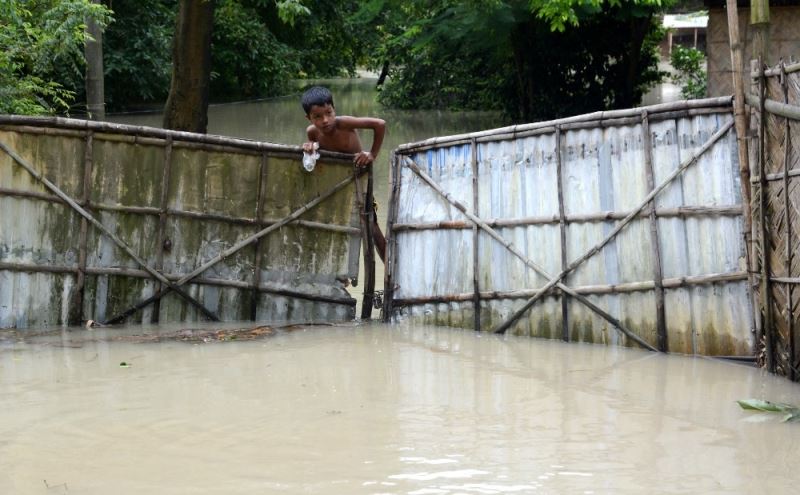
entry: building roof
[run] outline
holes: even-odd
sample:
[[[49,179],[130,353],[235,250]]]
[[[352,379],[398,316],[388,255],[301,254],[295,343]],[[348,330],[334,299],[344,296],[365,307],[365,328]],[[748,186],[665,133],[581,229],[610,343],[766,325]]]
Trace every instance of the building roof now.
[[[699,13],[681,14],[668,14],[664,16],[663,23],[663,27],[676,29],[681,28],[706,28],[708,23],[708,14],[705,12],[697,12]]]

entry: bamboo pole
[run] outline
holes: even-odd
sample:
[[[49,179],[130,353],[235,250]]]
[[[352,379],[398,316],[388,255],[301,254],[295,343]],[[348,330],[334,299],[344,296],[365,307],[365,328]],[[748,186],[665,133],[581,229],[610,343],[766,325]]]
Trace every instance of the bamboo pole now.
[[[762,101],[760,97],[747,93],[745,97],[748,104],[758,109],[762,112],[766,111],[772,114],[787,118],[796,121],[800,121],[800,107],[779,102],[765,98]]]
[[[736,272],[681,277],[665,278],[662,282],[662,287],[666,289],[674,289],[721,283],[736,283],[748,280],[748,274],[745,270]],[[655,287],[655,281],[632,282],[609,285],[592,285],[569,287],[573,292],[581,296],[596,295],[614,295],[653,291]],[[474,293],[468,293],[400,298],[394,300],[394,304],[398,306],[404,306],[444,302],[468,302],[473,300]],[[480,300],[495,300],[528,298],[538,293],[539,289],[522,289],[524,290],[501,291],[480,291]],[[551,288],[547,295],[554,295],[558,293],[559,289]],[[786,279],[773,278],[772,280],[786,283]],[[800,278],[791,279],[795,283],[800,283]]]
[[[759,189],[760,229],[761,257],[761,289],[760,300],[762,320],[761,328],[764,335],[766,348],[766,364],[768,371],[775,373],[775,352],[774,329],[772,314],[771,271],[770,266],[771,246],[767,212],[768,208],[768,184],[766,180],[766,125],[767,113],[761,111],[759,118],[759,140],[758,161],[759,175],[762,179]],[[758,109],[763,109],[766,96],[766,81],[763,75],[763,66],[761,58],[758,64],[762,72],[759,82],[760,104]]]
[[[767,174],[766,178],[765,180],[769,182],[778,181],[783,181],[784,177],[784,173],[775,173],[773,174]],[[788,172],[788,177],[796,177],[800,176],[800,169],[793,169]],[[761,178],[759,174],[751,178],[751,184],[761,184]]]
[[[783,168],[783,189],[786,244],[785,258],[786,256],[787,277],[791,277],[793,256],[792,235],[793,235],[791,215],[790,185],[789,172],[792,140],[791,139],[790,119],[784,117],[784,145]],[[787,298],[787,319],[789,356],[790,368],[788,373],[790,380],[797,381],[796,368],[790,365],[795,355],[794,311],[793,296],[793,284],[788,284],[786,288]],[[782,71],[780,77],[784,100],[784,104],[788,104],[789,92],[787,75],[785,71],[785,64],[781,60],[780,67]]]
[[[555,137],[556,174],[559,217],[561,267],[562,271],[566,269],[568,265],[567,238],[567,225],[565,211],[565,206],[563,188],[563,166],[561,152],[561,145],[562,135],[560,126],[556,126]],[[566,342],[570,341],[569,328],[569,311],[568,298],[566,294],[562,292],[561,299],[562,327],[562,340]]]
[[[473,310],[474,314],[473,323],[473,327],[475,331],[481,331],[481,314],[480,291],[480,267],[479,244],[479,230],[477,224],[473,223],[472,227],[473,251],[472,249],[473,261]],[[472,188],[473,208],[473,213],[476,217],[480,217],[479,190],[479,185],[478,146],[476,140],[472,138],[471,143]]]
[[[76,285],[73,294],[73,298],[70,304],[70,315],[67,322],[71,325],[79,325],[83,320],[83,313],[85,289],[87,257],[88,247],[88,221],[82,217],[78,241],[79,245],[78,268],[76,279]],[[85,136],[84,165],[82,183],[81,202],[88,207],[91,194],[91,182],[93,163],[93,136],[90,131]]]
[[[257,321],[258,307],[260,299],[259,288],[261,284],[262,274],[262,246],[259,238],[254,244],[254,259],[253,288],[251,298],[251,311],[250,313],[251,321]],[[256,220],[260,221],[263,215],[264,201],[266,195],[268,164],[268,155],[262,152],[260,162],[258,186],[257,185]]]
[[[363,224],[365,240],[365,249],[364,254],[365,272],[364,293],[361,317],[363,319],[371,319],[374,300],[375,280],[375,250],[373,234],[374,214],[373,181],[373,167],[370,163],[367,167],[367,188],[364,196],[363,217],[365,223]],[[359,184],[357,178],[355,183]]]
[[[213,258],[180,279],[176,282],[172,283],[162,291],[137,303],[132,307],[104,323],[114,322],[124,318],[158,298],[162,297],[171,290],[178,288],[221,261],[262,237],[272,232],[296,219],[326,199],[332,196],[353,181],[352,176],[341,181],[326,192],[312,200],[293,212],[282,220],[265,228],[258,232],[239,241]]]
[[[175,286],[160,273],[148,266],[145,261],[138,256],[125,242],[108,229],[55,185],[40,173],[35,170],[33,166],[13,151],[4,143],[0,141],[0,147],[17,163],[21,166],[36,179],[41,182],[52,192],[57,195],[64,201],[74,210],[76,211],[110,239],[155,278],[168,285],[185,299],[194,305],[205,315],[210,319],[214,321],[219,321],[218,317],[190,295],[176,286]]]
[[[769,4],[768,0],[750,0],[750,23],[753,29],[753,58],[760,61],[759,65],[763,66],[770,63],[769,56],[769,33],[770,25]]]
[[[665,208],[655,209],[654,212],[657,218],[724,216],[742,216],[742,205],[721,205],[719,206],[684,206],[672,208]],[[466,221],[440,221],[442,222],[400,223],[395,224],[395,231],[456,230],[471,229],[471,223]],[[551,216],[531,217],[512,219],[485,219],[484,222],[491,227],[511,227],[541,225],[551,224],[556,225],[561,223],[558,215]],[[613,212],[609,211],[584,214],[565,215],[564,219],[567,224],[578,223],[605,222],[611,220],[622,220],[631,213],[627,211]],[[644,218],[649,217],[649,212],[641,212],[637,217]],[[800,170],[798,170],[794,175],[800,175]]]
[[[593,126],[602,125],[602,122],[620,118],[634,118],[637,123],[642,110],[647,110],[652,121],[659,119],[659,113],[691,110],[712,107],[730,107],[733,99],[729,96],[712,98],[663,103],[639,108],[618,110],[602,111],[571,117],[542,122],[518,125],[478,132],[433,138],[413,143],[404,144],[398,147],[398,152],[405,154],[420,147],[429,146],[436,146],[464,141],[464,145],[474,138],[479,142],[484,138],[490,137],[494,141],[497,135],[509,135],[508,139],[521,137],[524,132],[547,128],[554,132],[554,125],[561,125],[563,130],[565,125],[587,122],[592,122]],[[675,118],[675,116],[669,116],[667,120]]]
[[[635,209],[624,219],[598,244],[570,264],[568,268],[552,279],[540,290],[540,294],[529,299],[521,309],[516,312],[505,322],[495,329],[495,333],[503,333],[539,299],[550,288],[560,283],[561,279],[585,261],[596,254],[609,242],[652,201],[655,196],[665,188],[677,177],[707,151],[732,128],[734,122],[730,121],[715,132],[703,146],[677,168],[656,188],[649,193],[636,209]]]
[[[651,238],[651,250],[653,275],[655,284],[656,314],[656,331],[658,339],[658,348],[663,352],[668,352],[669,348],[665,307],[665,295],[663,285],[663,274],[660,247],[660,239],[657,218],[655,212],[655,201],[649,207],[649,222]],[[642,136],[644,156],[644,166],[648,190],[653,190],[655,186],[655,176],[652,155],[652,136],[649,125],[648,113],[644,111],[642,115]]]
[[[167,249],[165,242],[166,241],[165,234],[168,215],[169,192],[171,175],[172,155],[172,147],[173,141],[172,137],[168,136],[164,148],[164,156],[163,160],[161,185],[162,189],[159,204],[159,215],[156,250],[157,250],[156,265],[155,269],[161,273],[164,269],[164,254]],[[160,319],[160,298],[154,302],[151,318],[151,323],[158,323]],[[163,288],[161,283],[157,282],[155,292],[160,292]]]
[[[176,146],[183,142],[221,145],[260,152],[282,152],[297,158],[302,157],[302,147],[249,140],[245,139],[164,129],[144,126],[137,126],[97,121],[75,119],[59,117],[43,117],[12,115],[0,115],[0,125],[44,127],[51,127],[84,131],[92,131],[96,133],[125,134],[147,137],[152,137],[166,140],[168,136],[172,137]],[[342,165],[352,166],[353,154],[348,154],[320,150],[321,157],[338,162]]]
[[[384,292],[383,321],[387,323],[391,321],[394,305],[395,278],[397,269],[397,235],[394,227],[398,216],[398,201],[400,185],[400,163],[398,158],[393,150],[390,157],[390,186],[389,208],[387,218],[387,229],[386,233],[387,245],[384,279]]]
[[[523,261],[526,265],[533,269],[546,278],[550,278],[549,274],[537,264],[528,258],[508,241],[503,238],[499,233],[487,225],[479,218],[470,213],[462,203],[452,198],[450,194],[445,191],[415,163],[410,158],[405,157],[407,165],[410,169],[448,202],[454,206],[493,238],[499,242],[513,254]],[[578,293],[557,280],[550,286],[540,290],[539,295],[555,286],[584,304],[617,328],[624,334],[644,347],[654,351],[658,351],[654,347],[636,335],[628,329],[618,320]]]
[[[282,220],[278,219],[268,219],[260,220],[256,218],[231,217],[223,215],[189,211],[167,208],[166,213],[171,216],[201,220],[217,221],[229,224],[263,227],[267,227]],[[156,216],[160,216],[161,208],[116,205],[97,203],[91,203],[91,209],[99,211],[107,211]],[[316,230],[321,230],[361,236],[361,230],[347,225],[334,225],[311,221],[301,220],[295,220],[289,224]],[[61,204],[67,204],[60,197],[45,193],[10,189],[0,187],[0,197],[4,196],[25,198],[41,200]],[[82,206],[87,207],[82,201],[77,203]]]

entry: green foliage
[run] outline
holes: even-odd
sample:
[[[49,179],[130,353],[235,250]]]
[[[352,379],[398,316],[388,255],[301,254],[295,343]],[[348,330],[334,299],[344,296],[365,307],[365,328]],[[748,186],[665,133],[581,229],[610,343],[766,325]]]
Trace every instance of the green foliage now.
[[[741,408],[747,410],[755,410],[765,412],[773,412],[783,414],[783,422],[791,422],[800,421],[800,408],[789,404],[781,403],[775,403],[768,401],[757,399],[745,399],[737,401]]]
[[[684,98],[691,99],[702,98],[706,96],[707,88],[707,73],[703,65],[705,57],[701,51],[691,47],[684,47],[677,45],[673,47],[671,55],[671,63],[676,72],[672,77],[673,81],[681,86],[681,93]]]
[[[652,2],[558,2],[532,11],[528,1],[483,0],[470,2],[438,2],[434,7],[420,8],[401,34],[393,36],[386,42],[403,48],[394,52],[391,78],[380,98],[385,104],[407,108],[432,108],[444,105],[450,108],[500,108],[516,121],[530,121],[603,109],[629,107],[638,104],[647,87],[659,81],[663,74],[657,70],[657,43],[662,35]]]
[[[83,47],[87,38],[85,20],[90,17],[103,27],[110,22],[110,12],[104,6],[85,0],[35,0],[24,2],[9,0],[0,0],[0,109],[1,113],[42,114],[67,113],[75,95],[74,87],[64,81],[81,80],[84,66]]]
[[[144,102],[165,101],[169,88],[171,73],[171,49],[177,9],[177,0],[115,0],[113,4],[115,21],[104,33],[104,55],[105,93],[107,106],[111,111],[124,109]]]
[[[272,96],[285,93],[289,80],[297,76],[299,69],[296,54],[285,44],[280,42],[260,18],[256,9],[236,0],[222,0],[217,5],[215,12],[215,24],[213,34],[212,65],[212,95],[218,99]]]

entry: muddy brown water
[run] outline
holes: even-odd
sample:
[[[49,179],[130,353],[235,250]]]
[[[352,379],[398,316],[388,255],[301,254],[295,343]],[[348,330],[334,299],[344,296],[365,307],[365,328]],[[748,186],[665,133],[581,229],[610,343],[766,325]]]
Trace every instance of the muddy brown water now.
[[[799,482],[800,424],[781,423],[779,415],[741,411],[735,400],[757,398],[800,405],[800,386],[744,365],[703,358],[648,353],[640,350],[482,334],[445,328],[377,324],[301,327],[233,334],[250,323],[219,326],[198,324],[0,333],[0,495],[107,494],[443,494],[794,493]],[[376,196],[387,197],[388,152],[399,143],[504,125],[496,115],[440,112],[389,112],[375,106],[368,81],[332,82],[340,113],[381,116],[389,121],[389,133],[376,174]],[[209,132],[284,143],[302,143],[305,122],[296,97],[211,107]],[[158,114],[112,117],[117,122],[158,125]]]
[[[627,493],[792,493],[800,480],[796,464],[800,448],[800,424],[781,423],[779,415],[741,411],[735,400],[752,397],[799,404],[800,386],[744,365],[703,358],[656,354],[638,350],[484,334],[446,328],[354,324],[346,326],[290,327],[249,339],[180,339],[189,329],[195,335],[230,335],[208,325],[59,330],[46,335],[4,333],[0,343],[0,494],[211,494],[260,493],[384,494]]]

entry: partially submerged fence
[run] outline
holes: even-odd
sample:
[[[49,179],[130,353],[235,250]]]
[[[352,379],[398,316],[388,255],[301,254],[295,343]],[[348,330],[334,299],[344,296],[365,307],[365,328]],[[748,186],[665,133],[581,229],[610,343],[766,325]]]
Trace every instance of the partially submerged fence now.
[[[358,184],[367,180],[355,177],[350,156],[325,153],[312,174],[302,170],[301,151],[297,147],[141,127],[55,118],[37,118],[0,115],[0,328],[79,323],[84,320],[161,322],[199,319],[297,321],[353,319],[356,302],[344,288],[357,278],[361,235]]]
[[[800,214],[800,64],[794,63],[756,72],[751,93],[746,99],[753,109],[751,128],[757,130],[750,148],[750,160],[753,189],[752,210],[755,269],[759,275],[760,283],[758,287],[759,355],[768,369],[796,381],[800,379],[800,290],[800,257],[796,253],[800,244],[800,226],[797,219]]]
[[[641,346],[654,350],[713,355],[752,355],[754,346],[742,224],[742,205],[736,143],[730,97],[591,114],[401,145],[393,155],[384,310],[385,317],[567,340]]]

